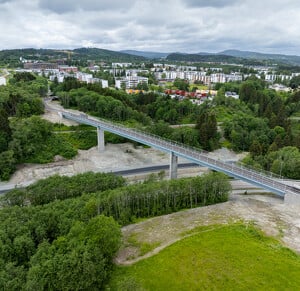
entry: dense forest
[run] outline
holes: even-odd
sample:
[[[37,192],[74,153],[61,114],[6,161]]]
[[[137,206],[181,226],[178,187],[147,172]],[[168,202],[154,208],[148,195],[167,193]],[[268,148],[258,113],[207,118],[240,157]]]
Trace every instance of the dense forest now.
[[[121,243],[120,225],[125,225],[135,221],[139,218],[143,218],[170,213],[178,210],[227,201],[230,185],[224,174],[212,173],[200,177],[168,181],[150,182],[124,187],[125,179],[109,174],[97,174],[87,173],[69,178],[56,176],[40,181],[24,190],[15,190],[7,194],[1,199],[0,222],[0,290],[102,290],[109,277],[113,264],[112,260]]]
[[[239,151],[248,151],[249,155],[245,158],[244,163],[255,168],[267,170],[286,177],[296,179],[300,179],[300,170],[299,166],[300,160],[300,138],[299,134],[300,124],[297,115],[300,111],[299,92],[297,91],[290,93],[281,94],[267,88],[264,81],[254,78],[250,78],[239,85],[240,100],[228,100],[223,96],[220,89],[218,96],[213,103],[218,106],[212,109],[221,113],[223,122],[222,127],[224,132],[224,136],[234,150]],[[230,107],[235,110],[230,111]]]

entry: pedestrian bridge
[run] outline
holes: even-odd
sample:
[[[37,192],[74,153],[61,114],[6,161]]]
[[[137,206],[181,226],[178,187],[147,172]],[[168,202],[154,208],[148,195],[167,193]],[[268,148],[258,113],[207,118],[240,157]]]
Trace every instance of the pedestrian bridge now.
[[[221,160],[210,157],[207,152],[197,149],[172,141],[164,139],[158,136],[154,135],[113,123],[109,121],[82,114],[77,114],[66,111],[61,111],[60,113],[62,117],[76,122],[93,126],[97,128],[98,138],[98,147],[100,151],[104,149],[104,130],[126,138],[161,150],[170,154],[170,178],[177,178],[177,158],[182,157],[191,161],[201,166],[207,167],[213,170],[224,173],[233,178],[239,179],[267,190],[282,197],[287,196],[292,197],[291,200],[300,199],[300,189],[294,187],[286,184],[286,182],[270,173],[263,173],[235,164],[225,162]]]

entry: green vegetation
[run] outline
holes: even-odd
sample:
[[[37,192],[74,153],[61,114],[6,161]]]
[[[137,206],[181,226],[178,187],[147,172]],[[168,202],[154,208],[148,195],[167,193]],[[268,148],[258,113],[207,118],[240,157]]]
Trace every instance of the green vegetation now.
[[[296,179],[300,179],[300,174],[297,169],[300,162],[300,157],[298,151],[300,146],[299,131],[299,126],[297,121],[290,118],[292,116],[296,116],[300,110],[300,95],[297,91],[287,95],[281,95],[272,90],[266,89],[264,81],[252,77],[239,84],[235,84],[221,86],[217,97],[214,99],[212,109],[218,117],[216,118],[222,122],[222,127],[224,136],[231,148],[237,151],[250,151],[249,155],[243,162],[248,165],[258,169],[267,170],[286,177]],[[224,92],[229,89],[230,86],[240,93],[240,100],[234,100],[224,97]]]
[[[300,283],[300,257],[284,247],[277,241],[264,235],[252,225],[234,224],[235,225],[201,227],[193,231],[192,235],[162,250],[159,254],[128,267],[117,267],[114,272],[109,286],[111,290],[249,290],[297,290]]]
[[[266,83],[262,80],[252,76],[243,82],[232,82],[224,84],[216,84],[219,90],[217,95],[212,102],[206,102],[200,106],[194,105],[187,99],[183,100],[172,99],[168,96],[151,92],[144,94],[130,95],[118,90],[103,89],[94,85],[83,85],[72,79],[68,79],[63,83],[53,87],[58,91],[62,104],[66,107],[73,107],[91,114],[123,123],[127,126],[132,126],[175,141],[210,151],[219,147],[222,138],[222,144],[230,146],[234,151],[249,151],[250,155],[243,163],[258,168],[278,173],[277,166],[272,166],[277,156],[271,153],[286,147],[300,147],[299,128],[297,120],[290,119],[290,115],[295,117],[300,110],[300,95],[298,91],[291,94],[280,94],[266,88]],[[184,123],[195,123],[195,128],[185,127],[172,128],[169,124],[181,124]],[[225,96],[225,91],[236,91],[240,96],[239,100]],[[179,88],[188,85],[185,81],[176,79],[173,85]],[[291,178],[299,178],[298,171],[292,175],[290,171],[278,171]]]
[[[7,180],[15,170],[17,164],[26,162],[39,163],[45,163],[53,161],[55,155],[60,155],[66,158],[71,158],[75,156],[77,152],[71,143],[65,139],[58,139],[60,138],[52,133],[53,125],[37,116],[44,112],[44,107],[41,98],[47,91],[48,84],[46,79],[32,74],[24,72],[25,73],[16,73],[10,80],[8,86],[1,86],[0,99],[0,180]]]
[[[31,258],[31,262],[27,277],[26,290],[101,290],[109,277],[110,270],[112,266],[112,260],[119,247],[120,243],[121,232],[117,223],[111,218],[100,215],[91,219],[88,223],[82,222],[74,224],[67,235],[58,237],[52,244],[45,242],[41,243],[35,255]]]
[[[67,108],[72,107],[96,116],[124,123],[128,126],[133,126],[160,136],[193,146],[211,150],[219,147],[215,115],[212,113],[208,113],[209,118],[206,117],[205,109],[193,104],[188,100],[179,101],[166,96],[151,92],[145,94],[141,92],[136,95],[129,95],[122,91],[107,89],[103,89],[96,85],[87,85],[81,84],[72,78],[67,78],[63,84],[53,84],[52,88],[60,98],[63,106]],[[204,123],[195,128],[172,128],[168,126],[171,124],[179,124],[183,122],[190,123]]]
[[[52,290],[74,290],[75,285],[85,290],[99,290],[109,276],[112,266],[112,258],[120,245],[120,228],[113,219],[98,214],[93,217],[85,215],[85,205],[89,199],[88,192],[110,189],[123,185],[124,179],[108,174],[97,174],[87,173],[70,178],[57,176],[38,182],[21,192],[13,191],[4,196],[0,213],[0,290],[44,290],[48,288]],[[69,197],[75,197],[84,193],[87,194],[71,200]],[[18,204],[23,206],[8,206]],[[51,201],[52,203],[44,204]]]
[[[79,285],[82,290],[99,290],[106,282],[112,270],[112,259],[120,244],[120,230],[113,218],[123,225],[140,218],[169,213],[182,209],[226,201],[230,185],[223,175],[213,173],[202,177],[172,181],[132,185],[127,187],[115,188],[124,184],[124,179],[108,174],[97,174],[87,173],[70,178],[56,176],[40,181],[24,190],[15,190],[5,195],[1,200],[0,219],[0,290],[7,290],[75,290]],[[142,252],[146,252],[155,246],[146,244],[142,246]],[[102,215],[110,215],[110,218]]]
[[[33,117],[19,119],[13,118],[9,120],[9,134],[6,135],[7,139],[3,141],[1,156],[0,163],[0,179],[4,180],[8,179],[15,169],[16,164],[27,162],[32,163],[45,163],[52,162],[55,156],[59,155],[67,159],[74,157],[77,153],[77,151],[73,146],[68,139],[65,139],[58,135],[54,134],[52,130],[53,126],[50,122],[44,120],[37,116],[31,116]]]
[[[64,177],[56,175],[39,181],[23,189],[16,189],[9,192],[0,200],[3,207],[4,206],[16,206],[14,205],[24,206],[29,204],[34,206],[47,204],[56,200],[62,200],[79,196],[85,193],[92,193],[120,187],[125,185],[125,179],[122,177],[104,173],[97,173],[88,172],[70,177]]]
[[[67,62],[70,65],[76,65],[87,66],[90,60],[96,61],[135,62],[139,62],[147,60],[140,56],[136,56],[124,53],[102,49],[94,48],[80,48],[72,50],[63,50],[41,49],[37,49],[30,48],[26,49],[0,50],[0,66],[20,67],[21,63],[20,61],[20,57],[31,60],[36,61],[47,61],[53,62],[53,60],[57,60],[68,59]],[[72,59],[69,59],[69,56],[72,56]]]
[[[166,181],[162,181],[154,183],[149,183],[138,185],[133,185],[105,192],[99,199],[91,199],[87,205],[86,209],[89,214],[93,216],[99,213],[111,216],[122,225],[132,223],[138,218],[151,217],[170,213],[178,211],[182,209],[190,208],[218,203],[227,201],[229,192],[231,188],[230,184],[226,176],[220,173],[210,173],[199,177]]]

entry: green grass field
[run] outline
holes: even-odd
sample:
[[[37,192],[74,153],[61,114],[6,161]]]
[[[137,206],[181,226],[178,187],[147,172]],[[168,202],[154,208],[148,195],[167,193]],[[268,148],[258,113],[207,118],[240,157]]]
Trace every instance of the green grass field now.
[[[187,237],[165,249],[158,254],[128,267],[117,267],[113,274],[108,290],[228,290],[300,290],[300,256],[281,245],[277,240],[265,236],[252,225],[234,224],[226,226],[200,227]]]

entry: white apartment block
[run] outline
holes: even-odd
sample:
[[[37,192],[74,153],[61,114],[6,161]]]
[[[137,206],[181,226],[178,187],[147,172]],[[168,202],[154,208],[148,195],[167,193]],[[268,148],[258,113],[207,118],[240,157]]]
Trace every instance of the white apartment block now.
[[[115,87],[121,90],[122,86],[125,86],[126,89],[132,89],[136,88],[139,83],[144,83],[148,84],[148,78],[144,77],[140,77],[136,76],[136,77],[129,76],[129,77],[120,78],[115,80]],[[122,84],[126,84],[124,85]]]
[[[225,83],[226,81],[226,75],[222,73],[217,73],[215,74],[211,74],[211,83]]]
[[[101,79],[97,78],[92,78],[91,83],[95,84],[96,83],[101,83],[101,87],[103,88],[107,88],[109,87],[108,80]]]
[[[278,80],[283,81],[287,80],[287,81],[292,79],[293,75],[293,74],[297,74],[298,73],[294,73],[291,75],[283,75],[267,74],[265,76],[265,80],[269,82],[274,82]]]
[[[92,78],[93,80],[93,76],[94,75],[85,73],[79,72],[76,73],[76,78],[80,81],[88,83],[91,83]]]
[[[5,85],[7,84],[6,79],[5,77],[0,77],[0,86]]]
[[[115,68],[124,68],[132,66],[132,63],[112,63],[112,67]]]
[[[226,77],[226,82],[242,81],[243,80],[243,76],[237,73],[233,73],[231,74],[227,74]]]
[[[148,70],[132,69],[130,70],[125,70],[125,76],[127,77],[131,76],[133,77],[137,77],[139,73],[144,73],[146,74],[150,72]]]

